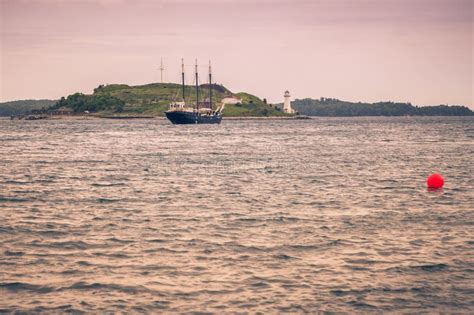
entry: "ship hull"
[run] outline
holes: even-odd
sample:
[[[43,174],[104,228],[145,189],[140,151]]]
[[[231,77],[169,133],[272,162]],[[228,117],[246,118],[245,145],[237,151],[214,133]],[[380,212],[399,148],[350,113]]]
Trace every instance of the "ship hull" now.
[[[174,124],[219,124],[222,119],[222,114],[218,113],[209,115],[207,114],[200,114],[196,112],[186,111],[167,111],[165,113],[167,118]]]

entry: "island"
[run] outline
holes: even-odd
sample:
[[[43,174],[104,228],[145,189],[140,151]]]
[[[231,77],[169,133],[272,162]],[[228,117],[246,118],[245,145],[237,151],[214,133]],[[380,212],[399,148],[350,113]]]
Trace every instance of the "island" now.
[[[132,86],[124,84],[99,85],[91,94],[76,93],[63,97],[59,100],[32,100],[16,101],[0,103],[0,116],[18,116],[31,114],[76,115],[88,115],[105,118],[151,118],[163,116],[170,103],[182,101],[183,97],[182,85],[174,83],[153,83],[149,84]],[[218,84],[201,84],[200,89],[200,101],[207,102],[211,88],[213,102],[219,104],[225,103],[224,117],[233,118],[268,117],[283,118],[321,116],[472,116],[474,112],[465,106],[457,105],[416,106],[409,103],[399,103],[390,101],[374,103],[350,102],[332,98],[310,99],[312,98],[296,99],[290,103],[296,114],[288,114],[281,111],[282,104],[270,104],[263,98],[244,92],[234,93],[222,85]],[[186,85],[184,90],[186,102],[193,104],[196,100],[195,86]]]
[[[154,83],[145,85],[132,86],[121,84],[101,85],[94,89],[93,93],[89,95],[77,93],[62,98],[50,109],[70,108],[75,112],[99,113],[103,115],[126,116],[164,116],[164,112],[169,109],[169,104],[175,102],[181,102],[183,98],[182,85],[171,83]],[[288,116],[258,97],[247,93],[233,93],[223,85],[215,84],[201,84],[199,102],[208,102],[211,88],[213,103],[219,104],[225,103],[224,117]],[[195,86],[185,86],[184,90],[186,102],[191,104],[196,102]]]

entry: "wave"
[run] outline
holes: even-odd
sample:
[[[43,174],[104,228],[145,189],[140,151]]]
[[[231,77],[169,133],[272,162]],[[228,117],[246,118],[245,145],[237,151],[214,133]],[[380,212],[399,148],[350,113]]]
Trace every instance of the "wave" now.
[[[398,273],[409,272],[417,272],[421,271],[428,272],[436,272],[443,271],[449,268],[450,267],[446,264],[442,263],[437,263],[439,264],[426,264],[420,265],[406,266],[402,266],[392,267],[385,270],[388,272],[394,272]]]
[[[98,203],[111,203],[120,201],[121,199],[104,198],[97,198],[95,201]]]
[[[12,256],[19,257],[24,255],[25,253],[26,252],[18,251],[12,251],[6,250],[5,252],[4,250],[4,255],[7,256]]]
[[[84,290],[88,291],[91,290],[106,290],[117,291],[127,293],[134,293],[132,294],[141,293],[154,293],[154,291],[149,289],[144,286],[129,286],[114,284],[100,283],[94,282],[96,283],[89,283],[81,281],[75,283],[68,287],[63,287],[58,289],[59,291],[76,290]]]
[[[89,283],[81,281],[75,283],[70,286],[60,287],[56,287],[41,285],[19,282],[12,282],[0,283],[0,289],[7,290],[13,292],[21,292],[27,291],[37,293],[45,293],[65,291],[78,290],[92,291],[97,290],[116,291],[126,293],[130,293],[134,294],[139,293],[147,293],[160,294],[143,286],[129,286],[116,284],[100,283]]]
[[[441,263],[437,264],[428,264],[416,266],[413,266],[410,268],[415,269],[420,269],[424,271],[431,272],[435,272],[444,270],[448,268],[448,265],[446,264]]]
[[[83,250],[97,247],[96,245],[92,245],[82,241],[65,241],[61,242],[45,243],[40,243],[36,241],[35,241],[30,244],[31,246],[40,247],[52,248],[65,249],[73,250],[74,249],[78,249]]]
[[[14,292],[29,291],[37,293],[49,293],[54,291],[57,290],[53,287],[48,286],[31,284],[27,283],[19,282],[8,282],[6,283],[0,283],[0,289],[2,289]]]
[[[127,185],[124,183],[95,183],[91,184],[91,186],[96,187],[110,187],[123,186]]]
[[[124,240],[113,237],[111,238],[106,239],[106,241],[108,241],[117,243],[126,244],[135,242],[132,240]]]
[[[278,255],[274,255],[273,258],[283,260],[297,259],[297,258],[284,254],[276,254]]]
[[[0,203],[6,202],[4,203],[10,202],[15,203],[26,202],[33,201],[36,199],[32,198],[27,198],[9,197],[1,197],[0,195]]]
[[[6,180],[1,183],[3,184],[18,185],[22,185],[31,184],[31,181],[27,181],[11,180]]]

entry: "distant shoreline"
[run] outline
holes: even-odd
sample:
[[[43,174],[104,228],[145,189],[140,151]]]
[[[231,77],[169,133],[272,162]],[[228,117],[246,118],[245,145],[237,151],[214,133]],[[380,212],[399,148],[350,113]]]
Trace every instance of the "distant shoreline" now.
[[[305,116],[290,116],[292,117],[284,116],[250,116],[240,117],[232,116],[228,117],[224,116],[222,120],[294,120],[311,119],[311,117]],[[138,116],[130,115],[126,115],[122,116],[118,115],[117,116],[111,115],[110,116],[106,115],[102,116],[98,115],[93,115],[89,116],[69,116],[70,117],[88,117],[104,119],[156,119],[165,120],[168,118],[161,116],[144,116],[136,115]],[[68,116],[65,116],[64,115],[64,119],[68,119]]]
[[[444,115],[434,116],[428,115],[424,116],[420,115],[404,116],[384,116],[381,115],[377,116],[306,116],[298,118],[296,117],[274,116],[263,117],[259,116],[235,117],[223,117],[223,121],[279,121],[283,120],[287,121],[296,120],[311,120],[329,118],[329,119],[338,118],[373,118],[377,117],[390,118],[404,118],[409,119],[421,117],[432,118],[459,117],[457,118],[466,117],[472,117],[474,116],[462,115]],[[75,115],[73,116],[51,116],[41,120],[93,120],[98,119],[121,120],[141,120],[139,119],[148,120],[167,120],[167,118],[162,116],[134,116],[130,115],[124,116],[107,116],[85,115]],[[10,121],[10,117],[6,116],[0,116],[0,120]]]

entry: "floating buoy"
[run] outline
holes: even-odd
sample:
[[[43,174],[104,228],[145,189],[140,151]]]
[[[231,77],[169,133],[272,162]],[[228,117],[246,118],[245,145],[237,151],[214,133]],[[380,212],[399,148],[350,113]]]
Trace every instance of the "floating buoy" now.
[[[444,183],[444,181],[443,177],[439,174],[433,174],[429,176],[427,180],[427,184],[428,188],[434,189],[438,189],[443,187]]]

